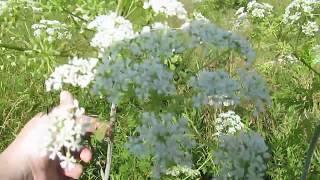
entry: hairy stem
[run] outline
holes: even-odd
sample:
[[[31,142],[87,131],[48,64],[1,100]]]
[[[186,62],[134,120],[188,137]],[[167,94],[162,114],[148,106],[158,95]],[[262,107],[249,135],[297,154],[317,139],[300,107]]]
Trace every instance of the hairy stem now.
[[[106,134],[108,134],[107,140],[108,146],[107,153],[107,157],[105,170],[103,180],[108,180],[110,175],[111,166],[112,160],[112,150],[113,144],[112,133],[114,124],[116,120],[116,105],[113,103],[112,102],[110,113],[110,117],[109,128],[111,128],[107,130],[110,131]]]
[[[307,179],[308,171],[310,167],[313,154],[316,148],[317,142],[320,136],[320,123],[316,128],[314,133],[308,150],[307,153],[305,161],[305,163],[303,171],[301,178],[301,180],[305,180]]]

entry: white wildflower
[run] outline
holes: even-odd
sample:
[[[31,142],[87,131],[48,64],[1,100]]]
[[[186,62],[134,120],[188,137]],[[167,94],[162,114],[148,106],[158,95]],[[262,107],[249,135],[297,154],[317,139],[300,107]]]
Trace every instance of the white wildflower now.
[[[180,19],[184,19],[183,20],[187,19],[187,12],[185,9],[183,4],[177,0],[148,0],[144,2],[144,8],[147,9],[151,7],[154,12],[157,13],[163,13],[168,16],[176,16]]]
[[[314,22],[308,21],[306,24],[302,25],[302,31],[305,35],[310,36],[314,36],[316,32],[317,33],[319,30],[319,24],[318,26],[316,22]]]
[[[194,11],[196,12],[193,12],[194,19],[197,20],[201,20],[205,22],[210,22],[208,18],[204,17],[203,14],[200,13],[200,12]]]
[[[60,164],[62,168],[69,169],[73,167],[76,161],[70,154],[70,152],[80,151],[81,146],[81,138],[87,131],[89,126],[89,122],[85,122],[80,120],[80,116],[84,115],[84,109],[78,106],[80,104],[75,99],[73,104],[63,109],[61,108],[54,109],[51,113],[48,114],[48,121],[49,125],[45,135],[43,138],[43,142],[40,148],[41,154],[46,155],[53,160],[57,158],[62,162]]]
[[[244,126],[239,115],[238,115],[233,111],[227,111],[229,112],[221,113],[218,116],[218,117],[215,122],[216,135],[221,136],[219,135],[224,135],[233,134],[242,129],[243,129]]]
[[[68,154],[67,152],[67,156],[61,156],[60,160],[61,160],[60,164],[61,168],[69,170],[73,169],[75,166],[76,161],[74,157],[70,155],[70,151]]]
[[[173,177],[180,177],[180,176],[192,178],[196,178],[200,176],[200,171],[198,170],[196,170],[186,166],[175,166],[167,170],[165,174]]]
[[[283,22],[291,25],[295,25],[294,24],[299,26],[302,24],[298,23],[297,22],[301,19],[305,19],[309,20],[309,19],[314,17],[315,9],[320,6],[320,1],[316,0],[293,0],[286,8],[285,13],[283,17]]]
[[[224,179],[236,179],[259,180],[263,180],[264,175],[267,168],[266,161],[270,156],[268,152],[268,148],[263,139],[259,134],[252,132],[241,132],[236,135],[228,135],[220,137],[220,143],[219,147],[214,154],[215,158],[215,161],[221,168],[219,175],[219,178]]]
[[[96,73],[95,67],[98,62],[98,59],[94,58],[84,59],[75,57],[70,60],[68,64],[62,65],[57,67],[55,70],[45,82],[47,92],[48,91],[54,90],[58,90],[62,89],[63,83],[68,84],[70,84],[74,86],[78,86],[82,88],[86,87],[94,80],[95,76],[95,71]]]
[[[136,34],[133,30],[133,26],[131,22],[123,17],[121,16],[117,16],[116,12],[111,12],[106,15],[97,16],[93,21],[88,24],[88,28],[91,29],[96,29],[96,33],[91,41],[91,46],[95,47],[100,48],[101,52],[104,52],[104,49],[118,42],[134,38]]]
[[[56,40],[67,39],[71,39],[72,35],[69,31],[67,25],[56,20],[46,20],[42,19],[38,24],[34,24],[30,27],[35,31],[33,33],[36,38],[40,38],[43,37],[50,43],[51,43]]]
[[[297,63],[298,61],[297,57],[296,57],[291,53],[284,53],[286,54],[282,54],[277,58],[277,62],[281,64],[290,64]]]
[[[254,0],[248,3],[246,7],[241,7],[237,10],[235,14],[236,18],[235,25],[234,27],[236,28],[245,23],[248,19],[250,17],[261,19],[266,18],[264,17],[270,16],[273,10],[273,6],[267,3],[259,3]]]

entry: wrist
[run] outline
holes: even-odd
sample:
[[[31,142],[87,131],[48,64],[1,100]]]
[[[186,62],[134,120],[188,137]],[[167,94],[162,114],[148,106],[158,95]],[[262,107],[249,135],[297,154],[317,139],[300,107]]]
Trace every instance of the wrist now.
[[[21,156],[21,152],[17,152],[22,150],[20,149],[13,148],[14,144],[11,144],[6,150],[1,153],[0,154],[0,174],[1,180],[33,180],[33,178],[32,174],[28,173],[29,172],[29,166],[26,160],[26,157]]]

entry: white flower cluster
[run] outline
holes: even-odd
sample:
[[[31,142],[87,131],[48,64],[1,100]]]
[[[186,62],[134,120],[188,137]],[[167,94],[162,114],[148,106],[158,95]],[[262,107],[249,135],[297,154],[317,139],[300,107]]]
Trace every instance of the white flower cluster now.
[[[221,113],[220,113],[216,119],[215,123],[216,135],[218,135],[218,136],[231,134],[232,135],[236,133],[238,131],[242,129],[243,129],[244,126],[239,115],[238,115],[233,111],[227,111],[229,112]]]
[[[231,135],[221,136],[220,143],[219,147],[214,154],[216,163],[220,166],[221,169],[219,174],[219,178],[224,179],[235,179],[258,180],[264,180],[264,174],[267,168],[266,161],[271,155],[267,152],[268,148],[263,139],[259,134],[252,132],[244,133],[246,132],[241,132],[236,135]]]
[[[183,118],[177,119],[171,114],[169,113],[157,115],[153,113],[145,112],[142,115],[142,125],[136,129],[137,133],[140,136],[134,137],[130,137],[128,145],[130,151],[136,155],[141,157],[154,156],[154,168],[153,175],[159,178],[161,173],[165,173],[168,166],[174,163],[181,165],[190,166],[192,161],[191,156],[187,151],[193,147],[194,143],[190,138],[188,134],[189,133],[186,119]]]
[[[48,91],[54,90],[58,90],[62,89],[63,83],[68,84],[69,84],[83,88],[87,87],[90,83],[90,82],[94,80],[96,71],[95,68],[98,62],[98,59],[94,58],[85,59],[81,58],[74,57],[68,62],[70,63],[66,64],[56,67],[55,70],[45,82],[47,92]]]
[[[252,1],[250,1],[247,6],[247,11],[250,12],[253,17],[262,18],[266,16],[270,15],[273,9],[273,6],[267,3],[259,3],[254,0]]]
[[[271,15],[271,14],[273,10],[273,6],[267,3],[259,3],[254,0],[252,1],[250,1],[247,5],[247,7],[241,7],[236,11],[235,15],[237,18],[236,17],[235,27],[237,27],[243,24],[247,19],[249,17],[261,19]]]
[[[98,69],[98,77],[96,80],[97,82],[95,88],[100,91],[107,93],[109,97],[109,101],[116,104],[121,100],[121,95],[128,91],[133,89],[136,95],[140,100],[144,100],[150,97],[151,92],[155,92],[160,95],[172,95],[176,94],[176,89],[173,83],[173,74],[167,70],[165,66],[155,59],[149,59],[151,60],[146,60],[141,63],[135,63],[128,60],[123,60],[115,61],[109,60],[104,62]]]
[[[187,19],[187,12],[182,3],[177,0],[148,0],[144,2],[144,4],[143,8],[146,9],[150,8],[151,7],[154,12],[158,14],[158,13],[162,13],[168,16],[176,16],[180,19],[184,20]]]
[[[128,20],[121,16],[119,16],[114,12],[110,12],[109,14],[105,15],[97,16],[93,21],[88,24],[88,28],[91,29],[96,29],[96,33],[91,41],[91,46],[100,48],[101,52],[103,52],[105,48],[107,48],[114,43],[125,40],[126,39],[131,39],[135,37],[136,35],[133,29],[133,27],[132,23]]]
[[[177,178],[183,176],[181,177],[186,177],[190,178],[195,179],[200,176],[200,172],[199,170],[195,170],[190,168],[186,166],[179,166],[179,165],[168,169],[165,174],[170,176],[175,177]]]
[[[81,116],[84,115],[84,109],[80,107],[78,101],[74,99],[74,103],[69,107],[63,109],[61,108],[54,109],[48,116],[48,120],[49,124],[48,126],[47,133],[43,138],[43,142],[41,146],[41,151],[43,155],[48,155],[50,159],[55,160],[57,157],[60,161],[61,168],[68,169],[72,169],[76,163],[76,159],[72,156],[72,152],[80,151],[81,145],[81,138],[87,131],[89,126],[88,122],[81,121]]]
[[[56,20],[40,20],[39,24],[33,24],[31,28],[34,30],[34,36],[38,38],[45,37],[48,42],[51,43],[56,40],[59,39],[71,39],[72,35],[69,31],[67,25]]]
[[[316,32],[317,33],[319,30],[319,24],[318,26],[317,22],[308,21],[308,22],[303,25],[302,26],[302,31],[305,35],[310,36],[314,36]]]
[[[282,54],[277,58],[277,62],[281,64],[293,64],[299,62],[297,58],[298,57],[296,57],[291,53],[284,53],[286,54]]]
[[[7,7],[8,1],[0,1],[0,15],[2,15],[2,14],[5,10]]]
[[[193,98],[193,102],[195,107],[199,107],[203,105],[210,105],[216,107],[216,108],[233,104],[238,104],[240,99],[236,95],[240,87],[237,81],[234,80],[229,77],[229,74],[224,71],[218,70],[220,71],[213,72],[207,71],[203,71],[199,73],[197,78],[194,77],[190,79],[189,84],[194,90],[198,92]]]
[[[41,2],[30,0],[25,0],[21,1],[26,3],[25,9],[26,8],[33,9],[31,10],[35,13],[39,13],[43,12],[43,8],[39,7],[41,6],[40,3]]]
[[[313,14],[316,7],[320,2],[316,0],[293,0],[286,8],[285,13],[283,19],[284,23],[294,24],[305,16],[312,18],[316,14]]]
[[[308,36],[314,36],[314,33],[319,31],[319,26],[315,20],[315,16],[317,16],[316,9],[320,8],[320,1],[316,0],[293,0],[286,8],[285,13],[283,18],[283,22],[287,24],[301,28],[302,28],[302,32]]]

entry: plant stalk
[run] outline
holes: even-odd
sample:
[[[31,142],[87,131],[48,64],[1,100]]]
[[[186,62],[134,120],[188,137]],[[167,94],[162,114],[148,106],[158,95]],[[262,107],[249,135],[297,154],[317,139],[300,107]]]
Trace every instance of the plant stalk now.
[[[107,131],[110,131],[106,134],[110,135],[107,138],[108,147],[107,152],[107,157],[105,170],[103,180],[108,180],[110,175],[111,170],[112,156],[113,141],[112,134],[113,129],[115,121],[116,121],[116,105],[113,103],[112,102],[110,113],[110,117],[109,128],[111,128]]]
[[[317,142],[320,136],[320,123],[315,129],[313,136],[311,140],[311,142],[308,150],[307,153],[305,161],[305,166],[304,164],[303,172],[301,178],[301,180],[307,180],[307,178],[308,172],[310,167],[313,154],[316,148]]]

